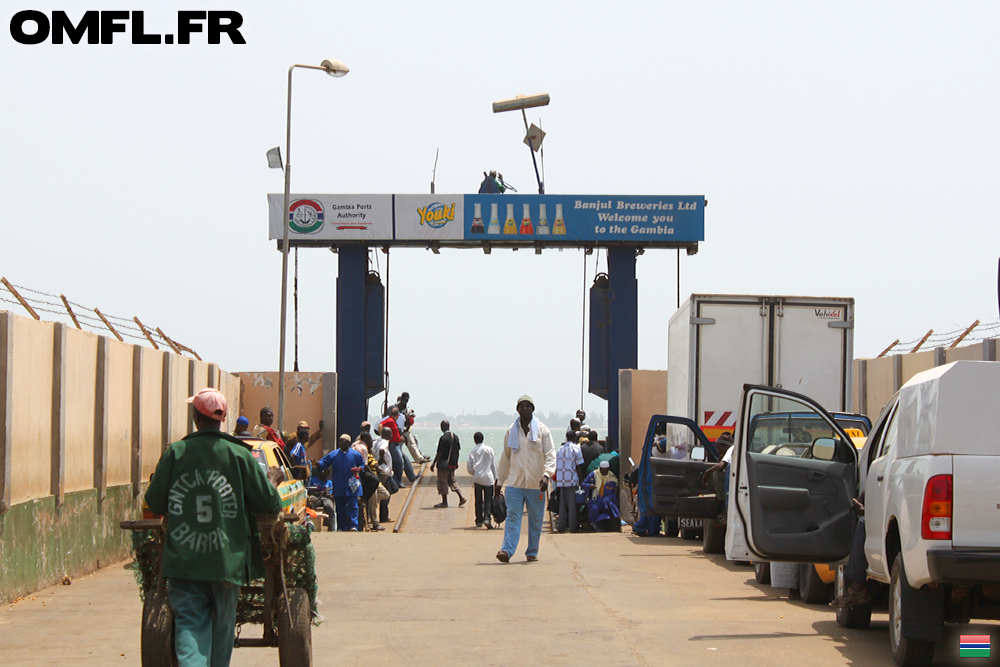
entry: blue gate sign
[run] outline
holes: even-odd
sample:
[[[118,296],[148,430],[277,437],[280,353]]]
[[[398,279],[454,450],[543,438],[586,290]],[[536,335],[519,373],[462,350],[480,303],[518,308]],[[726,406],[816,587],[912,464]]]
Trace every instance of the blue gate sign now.
[[[465,196],[464,237],[465,241],[491,241],[535,243],[586,242],[691,243],[704,241],[704,196],[679,196],[545,195],[477,194]]]

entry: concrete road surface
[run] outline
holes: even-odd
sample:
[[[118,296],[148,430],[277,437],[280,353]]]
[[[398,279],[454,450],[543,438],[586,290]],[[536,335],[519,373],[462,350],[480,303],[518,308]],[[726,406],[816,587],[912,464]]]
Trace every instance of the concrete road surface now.
[[[438,500],[430,474],[418,490],[401,533],[315,533],[324,623],[313,629],[315,665],[591,665],[598,667],[646,665],[809,665],[891,665],[885,611],[876,614],[870,630],[844,630],[836,625],[832,608],[788,600],[787,591],[756,585],[751,568],[701,553],[700,543],[665,538],[641,539],[622,534],[549,534],[546,526],[537,563],[524,562],[525,537],[509,565],[495,560],[502,532],[474,528],[471,504],[459,509],[454,494],[449,509],[432,509]],[[140,601],[133,575],[118,564],[64,586],[50,588],[0,609],[0,665],[138,665]],[[997,659],[958,659],[958,634],[992,634],[1000,652],[1000,624],[950,627],[934,664],[998,664]],[[234,666],[278,665],[277,649],[243,648],[234,651]],[[247,626],[244,635],[259,634],[259,627]],[[472,494],[468,477],[459,481]],[[392,503],[398,511],[403,494]]]

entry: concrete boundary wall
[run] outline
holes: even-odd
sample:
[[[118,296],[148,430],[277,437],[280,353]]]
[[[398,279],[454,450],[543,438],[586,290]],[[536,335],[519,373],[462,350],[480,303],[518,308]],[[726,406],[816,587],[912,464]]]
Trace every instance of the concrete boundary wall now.
[[[207,385],[223,390],[231,407],[225,429],[234,430],[240,398],[239,378],[221,370],[217,365],[83,331],[64,324],[37,321],[0,310],[0,574],[0,604],[58,581],[65,575],[76,576],[128,556],[131,536],[118,528],[119,520],[137,517],[141,495],[165,446],[193,431],[186,398]]]
[[[853,410],[867,415],[874,421],[893,395],[911,378],[918,373],[939,366],[959,360],[997,361],[997,338],[984,340],[976,344],[950,349],[940,348],[909,354],[904,354],[872,359],[856,359],[853,363],[854,375],[857,379],[856,390],[853,397]]]

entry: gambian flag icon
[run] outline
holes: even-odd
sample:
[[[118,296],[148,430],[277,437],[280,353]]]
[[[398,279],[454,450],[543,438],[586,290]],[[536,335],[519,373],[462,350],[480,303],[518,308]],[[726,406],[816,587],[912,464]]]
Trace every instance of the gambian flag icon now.
[[[990,635],[960,635],[960,657],[990,657]]]

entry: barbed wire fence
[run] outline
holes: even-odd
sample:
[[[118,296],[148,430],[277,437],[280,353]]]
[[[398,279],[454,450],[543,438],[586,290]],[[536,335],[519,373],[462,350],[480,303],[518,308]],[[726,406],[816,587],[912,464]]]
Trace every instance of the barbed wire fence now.
[[[11,283],[3,276],[0,280],[4,289],[0,289],[0,303],[10,304],[25,311],[36,320],[42,320],[41,312],[49,315],[44,320],[71,324],[78,329],[91,331],[101,334],[112,333],[120,342],[135,341],[141,344],[149,344],[155,349],[160,349],[160,344],[164,345],[178,355],[187,354],[201,361],[201,357],[192,349],[167,336],[159,327],[150,327],[142,323],[136,315],[130,319],[103,313],[96,307],[92,308],[70,300],[63,294],[56,295]]]
[[[977,320],[968,327],[946,332],[936,332],[932,329],[920,338],[907,342],[902,342],[898,339],[886,348],[878,357],[894,354],[904,354],[917,352],[921,349],[948,348],[954,348],[963,343],[969,344],[1000,336],[1000,321],[996,321],[984,323]]]

